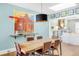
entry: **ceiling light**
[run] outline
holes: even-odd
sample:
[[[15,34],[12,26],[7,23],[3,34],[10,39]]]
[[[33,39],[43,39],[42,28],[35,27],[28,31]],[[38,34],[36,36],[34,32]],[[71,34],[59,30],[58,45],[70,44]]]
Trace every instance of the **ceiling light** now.
[[[52,11],[57,11],[68,8],[75,6],[77,5],[74,3],[64,3],[62,4],[58,4],[54,6],[49,8],[50,9],[54,10]]]

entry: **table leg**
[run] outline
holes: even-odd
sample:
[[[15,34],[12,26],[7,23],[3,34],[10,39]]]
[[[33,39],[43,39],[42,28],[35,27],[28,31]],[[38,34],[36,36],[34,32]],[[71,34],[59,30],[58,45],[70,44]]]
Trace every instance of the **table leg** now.
[[[60,44],[60,56],[62,56],[62,50],[61,41]]]

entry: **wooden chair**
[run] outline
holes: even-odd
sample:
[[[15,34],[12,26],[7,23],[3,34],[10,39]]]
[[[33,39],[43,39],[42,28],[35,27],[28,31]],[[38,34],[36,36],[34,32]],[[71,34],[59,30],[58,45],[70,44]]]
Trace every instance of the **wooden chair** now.
[[[43,48],[36,51],[38,53],[41,55],[50,55],[51,43],[52,42],[45,42]]]
[[[51,42],[45,42],[44,44],[43,51],[43,55],[51,55]]]
[[[44,38],[41,36],[37,36],[37,40],[42,39]]]
[[[55,43],[53,43],[51,47],[53,52],[53,55],[56,54],[54,52],[57,52],[57,57],[59,55],[59,51],[58,48],[61,42],[60,40],[56,40]]]
[[[20,44],[15,42],[16,51],[16,55],[19,56],[26,56],[30,54],[28,53],[26,53],[26,54],[21,51],[21,49]]]
[[[27,37],[27,41],[31,41],[34,40],[34,37]]]

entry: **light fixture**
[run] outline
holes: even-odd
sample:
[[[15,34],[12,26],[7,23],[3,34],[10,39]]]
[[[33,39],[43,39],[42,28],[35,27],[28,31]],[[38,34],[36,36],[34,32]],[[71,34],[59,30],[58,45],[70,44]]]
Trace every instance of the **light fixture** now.
[[[42,0],[41,1],[41,13],[36,15],[36,22],[43,21],[47,21],[47,14],[42,13],[44,12],[44,11],[42,7],[43,7]]]
[[[74,3],[60,3],[62,4],[58,4],[49,8],[50,9],[54,10],[52,11],[57,11],[68,8],[75,6],[77,5]]]

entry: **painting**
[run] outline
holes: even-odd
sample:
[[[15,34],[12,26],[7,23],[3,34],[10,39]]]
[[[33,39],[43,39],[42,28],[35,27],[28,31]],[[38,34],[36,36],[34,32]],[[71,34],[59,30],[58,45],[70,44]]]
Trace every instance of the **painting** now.
[[[15,21],[14,26],[15,26],[14,29],[15,34],[16,32],[21,33],[33,32],[34,28],[33,19],[32,21],[29,17],[29,16],[30,15],[25,12],[14,10],[13,16],[9,16],[9,18],[13,18],[14,21],[15,19],[14,23]]]
[[[59,19],[58,22],[59,29],[62,28],[64,28],[65,24],[65,23],[64,19]]]

